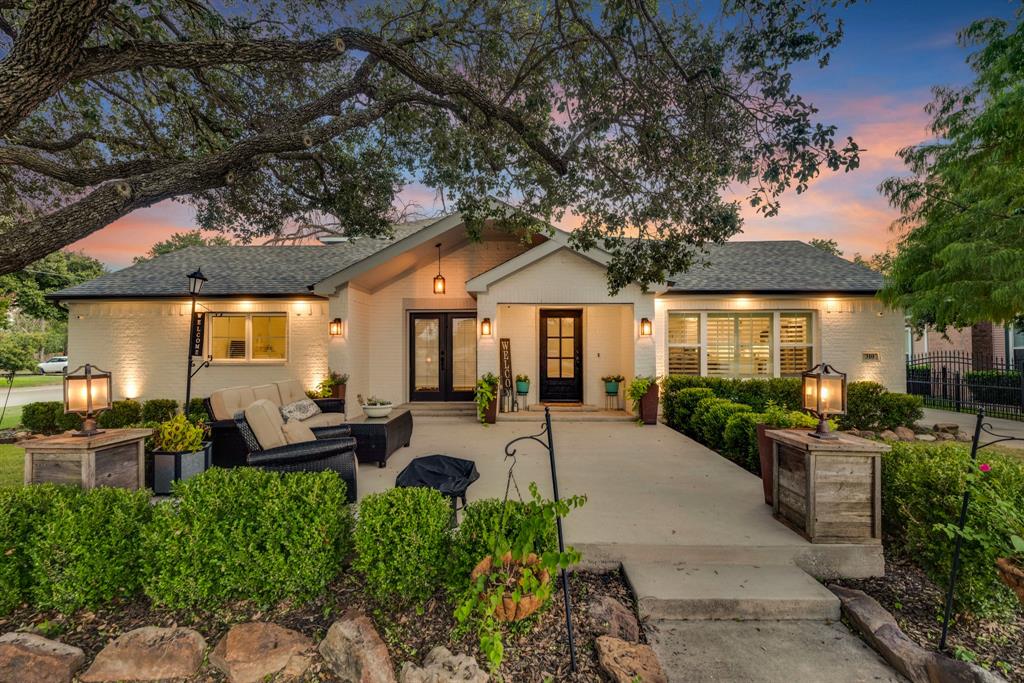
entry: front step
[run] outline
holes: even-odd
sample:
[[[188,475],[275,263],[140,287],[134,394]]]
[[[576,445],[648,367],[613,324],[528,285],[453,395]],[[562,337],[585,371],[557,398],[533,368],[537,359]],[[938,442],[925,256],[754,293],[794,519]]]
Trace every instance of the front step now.
[[[549,408],[552,413],[561,412],[583,413],[596,412],[600,410],[597,405],[570,403],[538,403],[536,404],[530,404],[526,409],[531,412],[538,412],[543,413],[545,408]]]
[[[745,565],[723,564],[643,563],[625,562],[622,567],[637,597],[640,615],[645,618],[663,620],[839,620],[840,604],[838,598],[808,574],[794,565]]]
[[[397,407],[404,409],[408,409],[414,417],[449,417],[458,418],[467,417],[476,419],[476,407],[474,402],[408,402]]]

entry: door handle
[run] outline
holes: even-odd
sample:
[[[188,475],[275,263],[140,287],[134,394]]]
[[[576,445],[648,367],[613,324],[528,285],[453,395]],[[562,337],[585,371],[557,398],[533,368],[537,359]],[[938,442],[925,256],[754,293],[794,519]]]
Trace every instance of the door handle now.
[[[440,364],[439,362],[440,371],[444,372],[445,368],[445,352],[441,349],[439,356]]]

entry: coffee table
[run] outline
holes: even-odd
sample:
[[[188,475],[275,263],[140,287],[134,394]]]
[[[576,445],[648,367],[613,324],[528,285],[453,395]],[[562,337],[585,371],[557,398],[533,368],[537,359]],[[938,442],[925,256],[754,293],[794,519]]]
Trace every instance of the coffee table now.
[[[369,418],[364,415],[345,422],[351,429],[351,435],[356,438],[356,456],[359,463],[376,462],[380,468],[386,467],[387,459],[397,450],[410,444],[413,427],[413,415],[408,409],[398,409],[392,411],[388,416],[379,418]]]

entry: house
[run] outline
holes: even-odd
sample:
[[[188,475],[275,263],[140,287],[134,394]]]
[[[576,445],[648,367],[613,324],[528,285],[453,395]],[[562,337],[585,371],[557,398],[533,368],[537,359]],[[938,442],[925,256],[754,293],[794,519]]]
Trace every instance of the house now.
[[[209,279],[199,297],[199,309],[207,313],[203,355],[210,354],[212,363],[194,376],[192,395],[201,397],[218,388],[296,378],[312,389],[330,370],[349,373],[348,397],[376,395],[397,402],[470,400],[478,376],[499,370],[499,349],[507,338],[512,372],[532,377],[528,403],[563,402],[604,405],[603,375],[645,376],[678,373],[734,377],[795,376],[824,359],[854,379],[874,379],[897,391],[905,387],[903,315],[886,309],[874,296],[882,281],[876,273],[798,241],[733,242],[711,248],[709,264],[643,289],[635,284],[609,295],[606,279],[607,254],[598,250],[583,254],[570,250],[566,231],[535,235],[527,243],[488,225],[480,242],[468,241],[462,219],[456,214],[394,226],[394,239],[356,239],[315,246],[229,246],[188,248],[53,294],[69,311],[69,351],[72,367],[88,362],[113,372],[116,397],[184,397],[190,312],[186,275],[199,267]],[[349,413],[359,411],[351,399]]]
[[[986,321],[962,329],[948,328],[944,334],[929,326],[920,335],[907,326],[906,331],[906,356],[919,358],[928,354],[945,354],[966,356],[980,368],[1013,366],[1024,364],[1024,327]]]

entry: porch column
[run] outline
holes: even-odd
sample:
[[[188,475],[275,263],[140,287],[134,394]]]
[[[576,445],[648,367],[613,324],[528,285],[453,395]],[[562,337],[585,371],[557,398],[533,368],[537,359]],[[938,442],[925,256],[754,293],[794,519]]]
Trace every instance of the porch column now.
[[[500,321],[497,316],[497,304],[488,293],[480,293],[477,297],[477,307],[476,311],[477,319],[477,378],[488,372],[499,375],[498,341],[503,333]],[[480,332],[480,322],[485,318],[489,318],[491,322],[491,336],[482,336]]]
[[[634,361],[634,376],[655,376],[657,371],[656,364],[656,353],[657,345],[655,340],[661,338],[661,333],[655,313],[655,298],[653,294],[644,294],[637,297],[633,305],[635,350]],[[654,334],[647,336],[640,336],[640,323],[645,317],[655,325]]]

